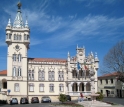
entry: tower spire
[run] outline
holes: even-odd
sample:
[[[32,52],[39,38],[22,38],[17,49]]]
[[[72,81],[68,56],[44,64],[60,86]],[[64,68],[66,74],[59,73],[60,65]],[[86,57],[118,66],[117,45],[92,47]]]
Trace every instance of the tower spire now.
[[[19,1],[17,5],[18,9],[15,20],[14,21],[13,27],[18,28],[23,28],[24,27],[22,17],[21,10],[21,6],[22,6],[20,2]]]

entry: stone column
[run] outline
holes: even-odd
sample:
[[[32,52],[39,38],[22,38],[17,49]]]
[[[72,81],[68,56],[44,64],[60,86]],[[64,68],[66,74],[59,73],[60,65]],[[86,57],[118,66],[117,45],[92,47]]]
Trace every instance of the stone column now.
[[[77,83],[77,90],[79,93],[79,84],[81,83]]]
[[[86,92],[86,82],[84,85],[84,92]]]

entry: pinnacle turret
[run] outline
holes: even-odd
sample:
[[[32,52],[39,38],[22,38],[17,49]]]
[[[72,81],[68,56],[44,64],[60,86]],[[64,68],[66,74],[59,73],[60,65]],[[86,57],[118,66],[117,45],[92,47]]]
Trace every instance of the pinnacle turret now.
[[[11,21],[9,17],[8,25],[6,26],[11,27]]]
[[[25,27],[26,28],[28,28],[28,22],[26,18]]]

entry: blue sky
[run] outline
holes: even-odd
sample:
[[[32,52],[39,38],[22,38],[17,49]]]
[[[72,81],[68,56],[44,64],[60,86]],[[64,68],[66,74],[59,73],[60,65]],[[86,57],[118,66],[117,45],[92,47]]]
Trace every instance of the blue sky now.
[[[86,56],[92,51],[93,53],[97,52],[100,61],[100,65],[101,67],[103,58],[110,48],[123,38],[124,40],[124,0],[34,0],[20,0],[22,4],[22,13],[24,23],[27,15],[28,16],[28,20],[29,26],[31,30],[30,37],[31,39],[30,48],[28,52],[28,56],[30,57],[47,58],[62,58],[66,59],[67,57],[67,52],[69,51],[71,56],[75,56],[76,52],[76,46],[82,47],[84,46],[86,50]],[[17,12],[17,4],[18,0],[2,0],[0,3],[0,70],[6,69],[6,65],[7,61],[6,62],[7,50],[7,45],[5,42],[5,28],[8,22],[8,20],[11,16],[11,22],[13,23],[14,20]],[[100,75],[100,73],[97,74]]]

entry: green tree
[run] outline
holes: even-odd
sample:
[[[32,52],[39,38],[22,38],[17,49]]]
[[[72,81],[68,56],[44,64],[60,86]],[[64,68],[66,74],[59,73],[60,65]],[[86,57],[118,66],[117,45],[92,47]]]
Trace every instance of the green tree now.
[[[61,100],[62,104],[63,102],[67,101],[67,98],[65,94],[60,94],[58,98],[60,102]]]
[[[96,100],[100,100],[99,101],[103,100],[103,96],[104,97],[102,93],[99,92],[95,93],[100,95],[96,97]]]

